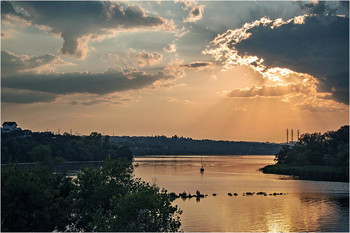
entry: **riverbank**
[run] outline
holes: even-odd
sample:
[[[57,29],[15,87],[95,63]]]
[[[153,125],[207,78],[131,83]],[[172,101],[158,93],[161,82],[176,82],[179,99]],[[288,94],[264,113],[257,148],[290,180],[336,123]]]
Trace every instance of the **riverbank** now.
[[[325,166],[295,166],[275,164],[276,165],[268,165],[260,169],[264,173],[296,176],[302,179],[315,180],[326,181],[330,181],[349,182],[349,177],[348,173],[344,170],[337,167]]]

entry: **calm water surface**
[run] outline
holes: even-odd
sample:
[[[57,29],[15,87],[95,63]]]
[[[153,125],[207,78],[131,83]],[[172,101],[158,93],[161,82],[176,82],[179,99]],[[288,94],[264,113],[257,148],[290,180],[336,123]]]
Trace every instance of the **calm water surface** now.
[[[183,231],[208,231],[225,232],[229,231],[248,232],[315,231],[329,232],[349,231],[349,184],[341,182],[332,182],[297,180],[287,176],[264,174],[257,170],[266,165],[274,163],[274,156],[202,156],[205,169],[204,175],[200,173],[201,161],[201,156],[149,156],[135,158],[135,162],[139,165],[135,170],[135,176],[164,188],[171,192],[185,192],[195,194],[196,190],[209,195],[198,202],[195,198],[189,199],[177,199],[173,202],[184,212],[181,216],[182,227]],[[245,192],[261,192],[269,193],[278,192],[287,193],[287,195],[279,196],[241,196]],[[240,194],[231,197],[226,194],[230,192]],[[211,196],[215,192],[217,196]]]

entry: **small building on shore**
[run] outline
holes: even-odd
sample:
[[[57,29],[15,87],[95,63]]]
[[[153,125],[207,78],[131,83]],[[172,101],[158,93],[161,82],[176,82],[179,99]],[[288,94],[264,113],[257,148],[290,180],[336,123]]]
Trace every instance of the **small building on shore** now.
[[[16,130],[21,131],[21,128],[17,127],[18,126],[16,122],[4,122],[2,125],[2,132],[6,133],[9,132],[18,131]]]

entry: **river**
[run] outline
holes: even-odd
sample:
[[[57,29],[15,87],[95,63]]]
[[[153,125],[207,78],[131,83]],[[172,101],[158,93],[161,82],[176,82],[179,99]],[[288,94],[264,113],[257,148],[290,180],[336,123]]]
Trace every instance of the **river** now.
[[[300,180],[287,176],[268,174],[264,174],[257,169],[274,162],[274,156],[244,155],[246,156],[202,156],[205,173],[200,174],[201,156],[151,156],[134,158],[137,165],[134,172],[135,176],[164,188],[171,192],[179,193],[185,191],[194,195],[197,189],[203,194],[209,195],[197,202],[196,198],[186,199],[177,198],[174,202],[183,212],[181,216],[182,230],[189,232],[289,232],[311,231],[326,232],[349,232],[349,183]],[[263,195],[242,196],[246,192],[286,193],[286,195]],[[228,196],[227,193],[238,193],[238,196]],[[218,194],[213,197],[213,193]]]

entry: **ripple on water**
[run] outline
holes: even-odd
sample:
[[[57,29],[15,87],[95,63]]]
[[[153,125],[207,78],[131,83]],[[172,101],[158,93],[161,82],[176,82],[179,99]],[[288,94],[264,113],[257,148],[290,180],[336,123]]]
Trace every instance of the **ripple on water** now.
[[[183,200],[179,198],[173,202],[183,210],[181,218],[183,230],[192,232],[205,231],[225,232],[229,231],[252,232],[325,231],[337,232],[349,230],[349,188],[348,183],[298,180],[285,176],[261,173],[258,169],[266,165],[274,163],[274,156],[210,156],[203,157],[203,164],[207,165],[204,174],[199,173],[201,156],[193,156],[189,157],[183,156],[164,156],[160,158],[142,158],[142,162],[135,170],[136,177],[140,177],[149,182],[156,181],[157,185],[165,188],[170,192],[180,193],[184,191],[194,194],[197,190],[209,195],[197,202],[195,198]],[[241,196],[245,192],[287,193],[287,195],[277,196],[256,196]],[[231,197],[226,194],[230,192],[240,194]],[[217,193],[215,197],[210,194]]]

